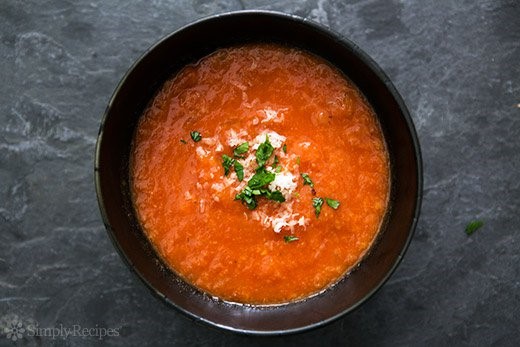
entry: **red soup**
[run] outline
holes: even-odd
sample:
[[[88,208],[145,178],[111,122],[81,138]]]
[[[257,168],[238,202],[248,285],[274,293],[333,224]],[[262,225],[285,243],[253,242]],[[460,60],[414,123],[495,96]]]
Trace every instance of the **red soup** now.
[[[377,235],[388,204],[389,188],[389,161],[382,133],[373,111],[356,87],[337,70],[321,59],[301,50],[270,44],[257,44],[222,49],[183,69],[163,86],[142,116],[135,135],[130,170],[134,205],[145,233],[165,262],[176,273],[200,290],[227,301],[255,304],[283,303],[307,297],[330,287],[360,261]]]

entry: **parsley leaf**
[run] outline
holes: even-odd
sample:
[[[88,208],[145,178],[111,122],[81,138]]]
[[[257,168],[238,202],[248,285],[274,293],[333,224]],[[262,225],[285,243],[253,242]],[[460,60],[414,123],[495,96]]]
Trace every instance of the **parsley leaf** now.
[[[277,190],[273,191],[265,190],[265,195],[268,199],[279,202],[284,202],[286,201],[282,193],[281,192]]]
[[[188,144],[187,143],[184,139],[181,139],[180,142],[184,144]]]
[[[264,143],[260,144],[257,150],[256,155],[256,160],[259,166],[264,166],[267,161],[273,153],[274,149],[269,140],[269,138],[267,134],[266,135],[266,139]]]
[[[248,185],[251,189],[257,189],[261,188],[275,180],[275,174],[269,172],[262,167],[263,168],[259,168],[252,178],[249,180]]]
[[[287,146],[288,145],[284,144],[282,150],[283,148],[283,152],[286,153],[287,153]]]
[[[194,142],[199,142],[202,138],[201,134],[197,131],[191,131],[190,134],[191,137]]]
[[[251,188],[246,186],[244,190],[239,194],[235,195],[235,200],[242,200],[242,202],[249,208],[247,209],[254,210],[257,206],[257,204],[256,199],[253,193],[255,192],[251,189]]]
[[[467,235],[472,235],[473,233],[484,225],[484,222],[480,220],[474,220],[467,224],[465,231]]]
[[[285,202],[285,198],[281,192],[276,190],[275,191],[271,191],[265,188],[255,189],[251,188],[250,186],[246,186],[243,191],[235,196],[235,200],[241,200],[250,210],[254,210],[257,206],[257,202],[256,198],[259,196],[263,196],[271,200],[279,202]]]
[[[308,185],[312,188],[314,188],[314,184],[313,181],[312,181],[307,173],[301,173],[301,175],[304,181],[304,185]]]
[[[275,155],[271,171],[268,171],[265,165],[273,154],[274,149],[269,140],[269,136],[266,134],[265,142],[261,143],[256,151],[256,160],[258,165],[253,176],[249,180],[246,187],[240,193],[235,196],[235,200],[241,200],[251,211],[257,207],[257,201],[258,197],[264,197],[267,199],[278,202],[285,202],[286,200],[281,191],[277,190],[272,191],[267,187],[269,183],[274,181],[277,173],[281,172],[282,167],[278,165],[280,159]],[[222,158],[226,177],[233,165],[239,181],[242,181],[244,177],[244,169],[243,164],[225,154]],[[249,142],[244,142],[234,149],[233,154],[235,158],[243,158],[243,156],[249,149]]]
[[[297,166],[298,165],[300,165],[300,159],[299,155],[296,159]]]
[[[315,210],[315,214],[317,218],[318,218],[321,212],[322,206],[324,202],[322,198],[316,197],[312,199],[312,204]]]
[[[234,164],[234,168],[237,175],[237,177],[239,181],[242,181],[244,176],[244,168],[242,164],[241,164],[237,161],[235,161]]]
[[[224,168],[224,175],[227,176],[228,176],[230,169],[235,163],[235,159],[232,158],[226,155],[223,155],[222,158],[222,164]]]
[[[233,153],[235,157],[241,158],[243,157],[242,155],[246,153],[249,149],[249,144],[248,142],[244,142],[235,148]]]
[[[285,243],[288,243],[299,240],[299,238],[295,236],[291,235],[287,235],[283,237],[285,238],[284,239]]]
[[[324,198],[326,199],[327,206],[328,204],[331,208],[336,209],[340,206],[340,202],[337,200],[332,199],[328,198]]]

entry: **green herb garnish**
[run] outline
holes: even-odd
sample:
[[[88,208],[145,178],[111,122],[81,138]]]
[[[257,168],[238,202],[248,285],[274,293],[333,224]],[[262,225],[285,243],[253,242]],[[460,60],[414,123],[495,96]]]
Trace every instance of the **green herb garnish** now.
[[[202,138],[201,134],[197,131],[191,131],[190,134],[191,137],[194,142],[199,142]]]
[[[322,206],[324,202],[322,198],[316,197],[312,199],[312,204],[315,210],[315,214],[317,218],[318,218],[321,212]]]
[[[235,163],[235,159],[232,158],[226,155],[223,155],[222,158],[222,163],[224,170],[224,175],[227,176],[228,176],[230,169]]]
[[[476,220],[474,221],[470,221],[472,222],[468,223],[465,229],[466,234],[468,235],[472,235],[473,233],[484,225],[484,222],[480,220]]]
[[[237,177],[239,181],[242,181],[244,176],[244,168],[242,164],[241,164],[237,161],[235,161],[234,164],[234,168],[237,175]]]
[[[340,206],[340,202],[337,200],[332,199],[328,198],[325,198],[327,205],[334,209],[336,209]]]
[[[313,181],[312,181],[307,173],[301,173],[301,175],[304,181],[304,185],[308,185],[312,188],[314,188],[314,184]]]
[[[180,142],[184,144],[188,144],[187,143],[184,139],[181,139]]]
[[[244,142],[235,148],[233,154],[234,152],[234,156],[239,158],[243,158],[243,156],[242,155],[246,153],[249,149],[249,144],[248,142]]]
[[[276,190],[275,191],[263,190],[266,192],[264,193],[266,197],[267,198],[274,201],[281,202],[285,202],[285,199],[283,195],[280,191]]]
[[[282,150],[283,148],[283,152],[286,153],[287,153],[287,146],[288,145],[284,144]]]
[[[267,134],[266,135],[266,139],[264,143],[260,144],[257,150],[256,155],[256,160],[258,164],[260,167],[264,166],[267,161],[273,153],[274,149],[269,140],[269,138]]]
[[[251,179],[249,180],[248,185],[251,189],[257,189],[261,188],[275,180],[275,174],[267,171],[264,167],[260,167]]]
[[[242,200],[250,210],[256,209],[257,205],[256,196],[263,196],[271,200],[279,202],[285,202],[285,199],[283,195],[280,191],[270,191],[268,188],[254,189],[248,186],[246,186],[243,191],[235,196],[235,200]]]
[[[269,140],[269,136],[266,134],[265,142],[261,143],[258,148],[255,155],[258,166],[255,171],[255,173],[249,180],[246,187],[240,193],[235,196],[235,200],[241,200],[251,211],[257,207],[257,198],[262,196],[267,199],[279,202],[286,202],[285,198],[279,190],[272,191],[267,187],[269,183],[274,182],[277,173],[281,172],[281,166],[276,166],[280,160],[275,154],[273,165],[274,173],[266,169],[265,165],[273,154],[274,149]],[[227,175],[229,168],[233,165],[238,178],[241,182],[243,179],[243,166],[234,159],[227,156],[223,156],[223,164]],[[234,149],[234,156],[242,159],[242,155],[249,150],[249,143],[245,142]]]
[[[296,159],[297,166],[298,165],[300,165],[300,159],[299,155]]]
[[[244,190],[239,194],[235,195],[235,200],[242,200],[250,210],[256,209],[257,205],[256,199],[253,193],[254,192],[250,187],[246,186]]]
[[[286,235],[285,237],[284,235],[284,240],[287,244],[288,243],[299,240],[299,238],[295,236],[291,235]]]

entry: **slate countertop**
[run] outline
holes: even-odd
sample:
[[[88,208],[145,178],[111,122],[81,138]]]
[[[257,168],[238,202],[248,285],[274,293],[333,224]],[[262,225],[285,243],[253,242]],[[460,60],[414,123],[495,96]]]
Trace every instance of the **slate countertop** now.
[[[17,342],[0,330],[0,345],[93,345],[99,337],[30,336],[28,328],[101,327],[117,329],[118,336],[104,338],[101,343],[117,346],[140,345],[300,345],[487,345],[520,345],[520,213],[520,3],[514,0],[478,1],[420,1],[416,0],[302,1],[227,0],[163,1],[27,1],[3,0],[0,4],[0,248],[0,322],[4,328],[16,325],[25,329]],[[391,280],[361,308],[324,328],[293,336],[260,338],[236,335],[196,324],[155,298],[125,266],[108,239],[99,215],[93,184],[93,155],[99,123],[112,91],[133,61],[162,36],[196,19],[216,13],[247,8],[277,10],[310,18],[353,40],[382,66],[406,101],[418,131],[424,162],[424,195],[421,218],[407,254]],[[465,225],[476,218],[485,221],[485,225],[471,236],[464,234]]]

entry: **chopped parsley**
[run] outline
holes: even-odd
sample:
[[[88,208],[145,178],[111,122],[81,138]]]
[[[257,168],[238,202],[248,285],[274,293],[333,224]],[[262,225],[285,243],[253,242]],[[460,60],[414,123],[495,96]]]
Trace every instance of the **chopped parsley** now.
[[[270,183],[275,180],[275,174],[267,171],[264,167],[260,167],[251,179],[249,180],[248,185],[251,189],[258,189]]]
[[[285,199],[283,195],[280,191],[277,190],[273,191],[265,190],[261,190],[261,192],[265,192],[265,197],[271,200],[279,202],[285,202]]]
[[[321,212],[322,207],[324,202],[322,198],[316,197],[312,199],[312,204],[315,210],[315,214],[317,218],[318,218]]]
[[[275,180],[276,174],[269,171],[264,167],[265,163],[272,154],[272,150],[268,149],[273,146],[271,146],[267,137],[266,140],[261,146],[267,144],[264,148],[264,154],[258,155],[258,151],[260,151],[260,146],[256,153],[257,161],[260,165],[256,170],[255,174],[251,177],[243,191],[235,196],[235,200],[240,200],[251,210],[255,209],[257,205],[257,197],[262,197],[278,202],[286,202],[285,198],[281,192],[277,190],[272,191],[267,187],[269,183],[273,182]],[[240,177],[235,165],[235,170],[238,176],[243,179],[243,171]],[[240,170],[244,171],[242,166]]]
[[[283,152],[286,153],[287,153],[287,146],[285,143],[283,146]]]
[[[230,169],[235,163],[235,159],[232,158],[224,154],[222,157],[222,163],[224,170],[224,175],[227,176],[228,176]]]
[[[235,148],[233,152],[234,156],[238,158],[243,158],[243,154],[245,154],[249,149],[249,144],[248,142],[244,142]]]
[[[190,134],[191,137],[194,142],[199,142],[202,138],[201,134],[197,131],[191,131]]]
[[[234,164],[234,168],[237,175],[237,177],[239,181],[242,181],[244,176],[244,168],[242,164],[241,164],[237,161],[235,161]]]
[[[249,186],[246,186],[243,191],[235,196],[235,200],[241,200],[250,210],[254,210],[257,206],[257,202],[256,197],[260,196],[264,196],[268,199],[279,202],[285,202],[285,198],[281,192],[276,190],[271,192],[268,188],[253,189]]]
[[[184,144],[188,144],[187,143],[184,139],[181,139],[180,142]]]
[[[337,200],[332,199],[328,198],[325,198],[327,205],[334,209],[336,209],[340,206],[340,202]]]
[[[274,156],[273,167],[276,167],[278,165],[279,161],[279,159],[277,155]]]
[[[318,218],[321,212],[322,207],[324,203],[324,199],[319,197],[314,197],[312,200],[312,204],[315,210],[315,214],[317,218]],[[338,200],[327,198],[325,198],[327,205],[336,210],[340,205],[340,203]]]
[[[314,188],[314,184],[313,181],[312,181],[307,173],[301,173],[301,175],[304,181],[304,185],[308,185],[312,188]]]
[[[259,146],[256,153],[256,159],[257,163],[260,167],[264,166],[267,161],[271,156],[273,153],[274,149],[269,140],[269,138],[267,134],[266,135],[266,141],[259,145]]]
[[[246,186],[244,190],[239,194],[235,195],[235,200],[242,200],[245,205],[251,210],[255,209],[257,207],[257,203],[254,192],[250,187]]]
[[[228,176],[229,173],[232,167],[233,167],[237,175],[238,180],[242,182],[244,175],[244,169],[243,165],[236,160],[232,158],[227,155],[223,155],[222,158],[222,163],[224,170],[224,176]]]
[[[298,165],[300,165],[300,159],[299,155],[296,159],[297,166]]]
[[[285,243],[288,243],[299,240],[299,238],[295,236],[291,235],[287,235],[283,237],[285,238],[284,239]]]
[[[473,233],[484,225],[484,222],[480,220],[474,220],[467,224],[465,231],[467,235],[472,235]]]
[[[277,166],[275,169],[275,173],[280,173],[282,171],[282,167],[281,166]]]

